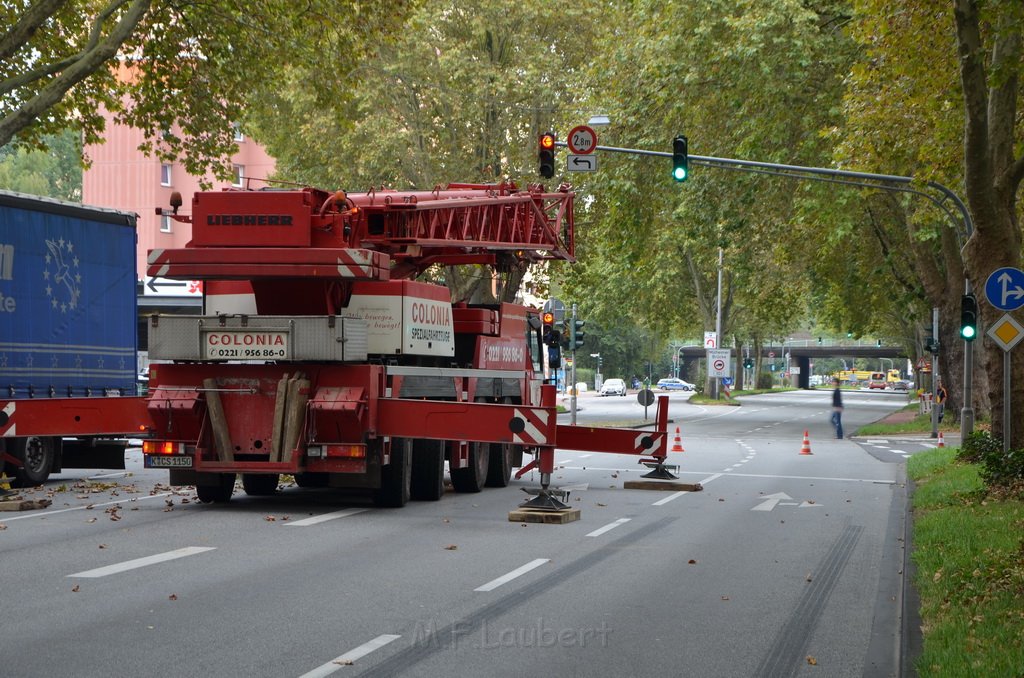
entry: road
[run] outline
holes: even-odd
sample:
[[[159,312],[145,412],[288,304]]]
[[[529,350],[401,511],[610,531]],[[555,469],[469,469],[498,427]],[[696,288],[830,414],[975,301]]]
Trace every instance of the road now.
[[[274,497],[248,498],[240,491],[228,506],[199,505],[190,490],[172,491],[163,472],[142,469],[137,452],[130,453],[128,474],[68,472],[51,480],[44,490],[55,502],[43,511],[0,515],[0,538],[5,622],[0,633],[1,674],[15,676],[526,676],[897,676],[903,605],[904,457],[932,444],[925,440],[836,440],[829,425],[830,393],[810,391],[747,397],[741,407],[705,407],[687,403],[688,394],[671,394],[670,416],[684,452],[669,455],[683,481],[703,484],[701,492],[624,491],[622,483],[646,472],[629,456],[558,452],[555,482],[572,490],[569,502],[582,510],[582,520],[564,525],[519,524],[506,518],[539,479],[532,473],[506,487],[388,510],[322,490],[286,489]],[[879,392],[847,392],[844,425],[851,431],[904,405],[906,396]],[[643,415],[633,398],[582,397],[578,423]],[[812,454],[800,454],[806,429]]]

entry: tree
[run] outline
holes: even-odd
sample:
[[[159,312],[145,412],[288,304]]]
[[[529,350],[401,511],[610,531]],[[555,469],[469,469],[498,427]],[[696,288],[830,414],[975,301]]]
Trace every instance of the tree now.
[[[81,142],[79,137],[69,130],[55,137],[44,139],[44,144],[49,148],[49,152],[11,147],[0,149],[0,188],[18,192],[51,197],[71,201],[80,201],[82,194]]]
[[[469,6],[447,3],[424,3],[411,13],[394,41],[375,45],[372,58],[338,78],[322,78],[313,64],[298,64],[286,70],[288,86],[266,96],[274,115],[255,112],[256,132],[277,159],[280,179],[359,191],[381,185],[399,189],[428,189],[451,182],[491,182],[536,177],[536,139],[545,129],[556,128],[561,109],[572,106],[574,88],[568,84],[587,57],[587,27],[598,24],[595,2],[572,3],[555,10],[544,0],[530,0],[513,3],[485,0]],[[526,271],[521,265],[503,269],[494,295],[491,274],[482,267],[465,267],[432,272],[453,289],[453,298],[475,301],[514,300]],[[296,123],[282,126],[281,117]]]
[[[691,154],[813,165],[827,164],[832,147],[818,131],[835,121],[842,80],[854,54],[849,39],[838,29],[849,12],[845,2],[772,2],[701,0],[688,3],[636,2],[625,15],[608,20],[610,26],[631,25],[630,32],[609,30],[602,45],[612,56],[595,61],[591,79],[600,78],[604,86],[593,94],[594,109],[607,110],[614,122],[614,146],[668,151],[672,136],[686,132]],[[620,156],[603,160],[601,175],[588,182],[596,196],[592,209],[591,242],[573,276],[575,289],[586,292],[603,314],[617,313],[622,293],[596,283],[611,278],[628,289],[628,309],[635,321],[667,337],[697,334],[715,325],[718,249],[724,249],[723,335],[785,334],[808,313],[806,299],[813,282],[808,273],[826,224],[807,203],[815,194],[786,180],[744,175],[691,164],[691,177],[684,185],[670,181],[668,161]],[[687,27],[680,31],[665,31],[665,26]]]
[[[949,6],[926,2],[907,2],[898,6],[876,0],[862,0],[856,4],[857,16],[850,29],[865,51],[850,75],[850,86],[844,100],[845,124],[831,131],[837,142],[837,162],[860,170],[908,176],[957,188],[962,185],[962,119],[957,113],[963,105],[956,82],[955,42]],[[965,270],[960,251],[966,234],[950,217],[919,196],[884,193],[870,196],[858,230],[874,243],[883,274],[875,277],[886,282],[887,289],[880,289],[876,281],[864,287],[883,297],[900,298],[905,337],[913,337],[917,328],[931,325],[931,308],[939,308],[940,370],[953,402],[962,403],[963,343],[958,337],[959,303],[964,287]],[[975,392],[984,395],[985,372],[977,370]],[[987,410],[987,397],[974,401],[982,413]]]
[[[1020,188],[1024,175],[1024,155],[1021,151],[1019,132],[1024,123],[1017,108],[1021,93],[1022,47],[1024,40],[1024,5],[1017,0],[994,0],[984,3],[973,0],[954,0],[953,4],[965,118],[963,153],[966,200],[974,222],[974,230],[964,249],[967,272],[973,288],[980,291],[990,271],[1003,266],[1018,267],[1021,261]],[[1002,357],[996,350],[985,352],[984,364],[989,376],[990,394],[994,415],[1010,408],[1011,431],[1003,430],[1002,417],[993,416],[992,429],[996,437],[1009,437],[1013,449],[1024,447],[1024,353],[1012,353],[1011,402],[1003,399]],[[988,304],[981,304],[981,312],[984,324],[992,324],[1002,313]]]
[[[86,145],[102,141],[104,108],[114,113],[118,121],[143,130],[147,139],[142,149],[168,160],[179,158],[190,173],[201,176],[210,170],[226,177],[231,168],[223,161],[235,150],[232,123],[243,120],[245,112],[262,103],[260,96],[291,62],[305,62],[330,71],[352,69],[361,59],[362,50],[334,51],[336,62],[323,64],[320,50],[342,43],[357,47],[387,33],[391,19],[407,9],[407,2],[369,7],[357,0],[338,2],[323,0],[293,3],[288,0],[264,0],[259,3],[231,0],[214,3],[141,0],[39,0],[25,8],[26,3],[0,0],[0,14],[7,28],[0,35],[0,148],[12,142],[24,147],[45,148],[47,137],[69,128],[81,132]],[[357,20],[335,21],[340,14]]]

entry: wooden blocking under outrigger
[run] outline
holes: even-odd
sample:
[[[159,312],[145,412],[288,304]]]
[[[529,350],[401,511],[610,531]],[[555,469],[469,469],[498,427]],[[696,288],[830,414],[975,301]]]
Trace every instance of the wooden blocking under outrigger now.
[[[552,524],[565,524],[580,520],[581,514],[580,509],[574,508],[569,508],[555,511],[526,508],[520,508],[509,512],[508,516],[509,522]]]

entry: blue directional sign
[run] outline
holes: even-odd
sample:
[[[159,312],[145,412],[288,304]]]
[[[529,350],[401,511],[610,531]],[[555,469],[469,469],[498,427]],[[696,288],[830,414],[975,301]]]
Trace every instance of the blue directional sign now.
[[[988,302],[997,309],[1004,311],[1012,311],[1024,305],[1024,272],[1019,269],[1010,267],[1004,267],[994,271],[988,278],[985,285],[985,295]]]

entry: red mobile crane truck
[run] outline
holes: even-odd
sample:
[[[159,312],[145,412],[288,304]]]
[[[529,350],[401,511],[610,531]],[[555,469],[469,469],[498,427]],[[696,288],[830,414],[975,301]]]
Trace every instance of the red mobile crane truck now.
[[[484,486],[506,486],[527,451],[534,457],[516,476],[538,467],[542,486],[525,505],[545,509],[566,508],[550,485],[555,448],[651,456],[640,460],[662,468],[667,449],[667,399],[659,402],[654,432],[557,425],[554,385],[544,383],[542,330],[538,311],[516,304],[477,305],[451,299],[447,287],[413,279],[436,264],[485,264],[501,269],[546,260],[574,260],[573,194],[567,186],[553,192],[504,183],[492,185],[455,184],[429,191],[378,190],[360,194],[316,190],[238,189],[194,194],[189,215],[178,214],[181,196],[172,198],[173,218],[192,225],[192,240],[185,248],[154,250],[149,254],[148,275],[204,282],[206,309],[201,317],[153,315],[148,322],[150,359],[148,417],[152,427],[144,447],[146,467],[169,468],[171,484],[195,484],[201,502],[229,501],[238,473],[248,495],[274,493],[281,474],[293,474],[299,486],[367,487],[381,506],[400,506],[410,499],[438,500],[444,492],[445,460],[455,492],[477,492]],[[239,284],[248,291],[249,309],[218,312],[218,291],[233,292]]]

